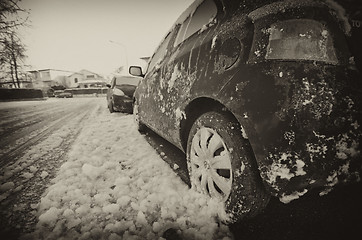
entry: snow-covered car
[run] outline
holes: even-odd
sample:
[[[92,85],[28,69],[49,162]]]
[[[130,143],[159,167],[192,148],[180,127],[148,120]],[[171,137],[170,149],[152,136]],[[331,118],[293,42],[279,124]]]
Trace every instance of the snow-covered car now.
[[[58,90],[54,91],[54,96],[57,98],[72,98],[73,96],[74,95],[70,92],[67,92],[63,90]]]
[[[140,130],[147,126],[185,152],[192,187],[212,197],[225,202],[225,208],[232,222],[258,214],[267,204],[271,196],[278,197],[282,202],[287,203],[302,196],[311,190],[325,194],[337,184],[359,181],[361,174],[362,130],[362,107],[361,54],[355,49],[360,49],[361,31],[346,16],[354,16],[351,11],[357,11],[359,4],[354,8],[346,9],[340,4],[353,1],[334,1],[296,0],[274,1],[205,0],[194,2],[179,18],[159,46],[150,60],[145,77],[139,67],[131,65],[129,72],[136,76],[144,76],[135,92],[134,116]]]
[[[106,84],[108,88],[106,97],[107,99],[107,105],[110,112],[112,113],[116,111],[121,112],[132,113],[133,108],[132,103],[133,105],[133,95],[136,88],[139,82],[140,77],[128,76],[118,76],[113,78],[110,84]]]

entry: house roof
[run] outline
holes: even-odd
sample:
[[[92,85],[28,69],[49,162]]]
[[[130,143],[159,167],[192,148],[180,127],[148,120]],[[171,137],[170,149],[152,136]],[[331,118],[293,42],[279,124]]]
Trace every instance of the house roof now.
[[[63,70],[56,69],[52,69],[48,68],[50,69],[45,69],[31,70],[27,71],[31,73],[35,72],[39,72],[50,71],[65,72],[70,73],[74,73],[73,71]]]
[[[68,76],[69,77],[70,77],[77,74],[80,75],[84,75],[82,76],[89,74],[93,74],[97,76],[98,78],[102,78],[103,80],[103,77],[101,75],[91,71],[84,69],[81,70],[77,72],[74,72],[74,73]]]
[[[78,72],[74,73],[68,76],[69,77],[73,76],[74,75],[82,75],[83,77],[83,74]]]
[[[102,80],[84,80],[77,83],[80,84],[85,84],[100,83],[104,83],[105,85],[106,82]]]

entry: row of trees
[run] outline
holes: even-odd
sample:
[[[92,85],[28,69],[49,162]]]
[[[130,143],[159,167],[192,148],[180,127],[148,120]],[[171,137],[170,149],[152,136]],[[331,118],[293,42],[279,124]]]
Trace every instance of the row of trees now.
[[[20,38],[18,33],[19,29],[26,26],[29,15],[29,12],[21,8],[19,5],[20,0],[0,0],[0,81],[5,82],[11,80],[14,86],[20,88],[20,81],[22,73],[22,69],[24,65],[24,61],[26,57],[25,53],[26,49]]]

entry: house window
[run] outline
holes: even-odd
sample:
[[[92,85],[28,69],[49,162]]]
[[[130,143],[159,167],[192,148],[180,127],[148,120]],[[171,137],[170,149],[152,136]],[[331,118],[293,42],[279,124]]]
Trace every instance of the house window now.
[[[74,83],[78,83],[78,78],[75,78],[74,81]]]
[[[88,79],[95,78],[95,75],[87,75],[86,78]]]

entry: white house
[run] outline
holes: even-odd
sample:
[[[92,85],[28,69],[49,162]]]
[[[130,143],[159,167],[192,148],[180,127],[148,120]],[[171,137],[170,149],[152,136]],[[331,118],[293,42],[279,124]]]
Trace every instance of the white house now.
[[[40,70],[34,70],[28,71],[31,75],[32,82],[33,88],[46,89],[50,88],[51,86],[60,85],[66,85],[66,81],[67,77],[66,76],[70,73],[69,71],[50,69],[42,69]]]
[[[106,79],[104,78],[100,75],[96,73],[84,69],[80,71],[72,74],[67,78],[67,87],[72,88],[80,87],[81,88],[102,87],[104,87],[106,83]]]
[[[91,87],[102,87],[106,85],[106,80],[102,76],[98,74],[84,69],[78,72],[74,72],[61,70],[49,69],[42,69],[40,70],[35,70],[27,71],[31,74],[32,86],[33,88],[44,89],[48,89],[53,86],[61,85],[67,88],[73,88],[80,87],[84,88]]]

